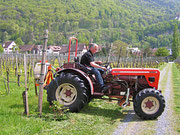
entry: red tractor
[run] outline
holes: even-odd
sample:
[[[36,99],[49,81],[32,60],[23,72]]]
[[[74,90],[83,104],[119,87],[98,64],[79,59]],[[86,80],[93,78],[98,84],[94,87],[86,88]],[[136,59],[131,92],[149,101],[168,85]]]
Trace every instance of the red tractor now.
[[[165,106],[165,101],[162,95],[160,90],[158,90],[158,85],[160,74],[159,69],[141,68],[111,68],[110,64],[106,64],[107,70],[105,74],[102,74],[104,81],[105,85],[110,87],[105,95],[109,97],[110,100],[117,100],[119,105],[124,107],[131,104],[129,103],[133,101],[134,110],[136,114],[140,117],[144,119],[155,119],[163,113]],[[56,77],[51,82],[48,86],[47,95],[47,99],[51,104],[54,99],[58,101],[65,106],[69,108],[71,112],[78,112],[87,104],[94,98],[102,98],[103,100],[104,93],[101,92],[101,90],[97,84],[95,77],[88,68],[80,64],[77,56],[78,40],[75,38],[70,38],[69,44],[69,48],[68,63],[64,63],[61,69],[56,73]],[[76,39],[76,52],[74,62],[69,62],[70,58],[71,40]]]

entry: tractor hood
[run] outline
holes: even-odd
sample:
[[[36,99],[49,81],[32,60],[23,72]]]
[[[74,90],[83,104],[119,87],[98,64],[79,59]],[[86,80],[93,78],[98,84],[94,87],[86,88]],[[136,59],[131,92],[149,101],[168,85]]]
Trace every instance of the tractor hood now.
[[[160,71],[158,69],[146,68],[114,68],[111,70],[111,74],[115,76],[117,75],[128,76],[144,76],[146,79],[149,85],[149,86],[154,87],[157,89],[158,89],[158,84],[160,75]]]

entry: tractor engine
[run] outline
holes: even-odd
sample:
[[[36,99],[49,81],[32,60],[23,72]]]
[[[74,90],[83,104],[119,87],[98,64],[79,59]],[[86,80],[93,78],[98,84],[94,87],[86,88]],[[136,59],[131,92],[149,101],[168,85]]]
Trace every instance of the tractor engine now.
[[[133,95],[146,88],[153,88],[157,89],[158,88],[159,74],[159,70],[155,69],[140,69],[118,68],[113,68],[105,78],[105,84],[111,86],[111,95],[117,95],[122,96],[126,94],[128,87],[130,91],[130,95]]]

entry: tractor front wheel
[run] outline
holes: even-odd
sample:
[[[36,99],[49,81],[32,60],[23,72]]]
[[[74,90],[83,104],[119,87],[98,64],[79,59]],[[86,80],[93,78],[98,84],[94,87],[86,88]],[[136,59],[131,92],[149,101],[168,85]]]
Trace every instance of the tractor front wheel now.
[[[148,88],[149,89],[145,89],[139,92],[136,96],[134,100],[134,110],[138,116],[144,119],[155,119],[159,116],[161,115],[164,110],[165,106],[165,102],[164,98],[161,93],[157,90],[152,89]]]

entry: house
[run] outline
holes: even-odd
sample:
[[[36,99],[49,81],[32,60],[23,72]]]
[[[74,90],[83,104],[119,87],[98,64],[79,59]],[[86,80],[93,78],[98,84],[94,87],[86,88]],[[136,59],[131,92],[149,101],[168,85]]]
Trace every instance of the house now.
[[[36,54],[42,54],[43,46],[44,45],[35,45],[36,51],[35,49],[33,53]]]
[[[13,41],[7,41],[9,42],[5,42],[2,46],[4,49],[4,53],[11,53],[16,50],[17,47],[15,42]]]
[[[87,48],[85,44],[78,44],[77,52],[77,56],[82,56],[86,51],[87,53]],[[69,45],[63,45],[62,47],[61,45],[61,50],[58,52],[62,55],[68,56],[69,50]],[[70,53],[71,51],[70,55],[75,56],[76,46],[77,45],[71,45],[71,48]]]
[[[61,47],[59,46],[48,46],[47,49],[47,53],[50,54],[59,55],[59,53],[61,49]]]
[[[68,56],[69,49],[69,45],[63,45],[61,46],[47,46],[47,51],[46,49],[47,54],[61,55]],[[43,46],[41,45],[23,45],[21,46],[20,47],[20,52],[25,53],[41,54],[42,54],[42,52]],[[86,51],[87,53],[87,48],[85,44],[78,44],[77,53],[78,56],[80,56],[84,54]],[[75,56],[76,45],[71,45],[71,53],[69,53],[73,56]]]
[[[18,48],[20,48],[20,52],[25,53],[32,53],[33,51],[33,49],[35,45],[23,45]]]
[[[180,21],[180,16],[178,16],[174,19]]]
[[[172,49],[170,48],[168,48],[169,54],[172,55]]]
[[[43,53],[42,52],[42,45],[23,45],[18,48],[20,48],[20,52],[25,53],[39,54]]]
[[[139,51],[138,47],[133,47],[135,48],[129,48],[127,49],[133,53],[131,54],[136,53],[140,53],[140,49]]]

